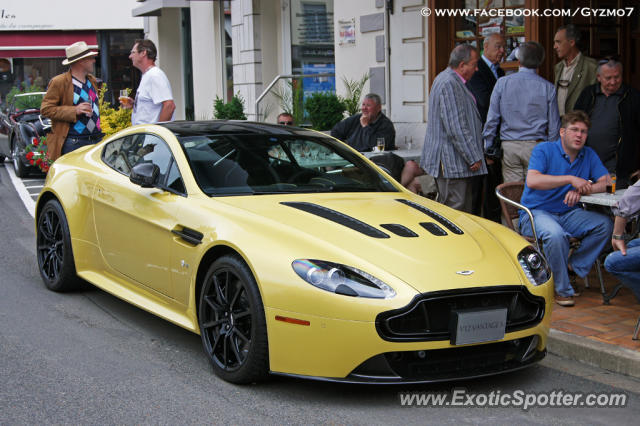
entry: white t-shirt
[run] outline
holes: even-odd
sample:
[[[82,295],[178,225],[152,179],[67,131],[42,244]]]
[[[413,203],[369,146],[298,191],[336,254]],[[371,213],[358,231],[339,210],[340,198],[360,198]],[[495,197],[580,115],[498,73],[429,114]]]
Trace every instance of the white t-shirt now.
[[[173,99],[170,83],[165,73],[157,66],[153,66],[143,74],[136,95],[132,115],[132,125],[141,124],[157,123],[162,109],[162,102]],[[170,121],[174,119],[173,114]]]

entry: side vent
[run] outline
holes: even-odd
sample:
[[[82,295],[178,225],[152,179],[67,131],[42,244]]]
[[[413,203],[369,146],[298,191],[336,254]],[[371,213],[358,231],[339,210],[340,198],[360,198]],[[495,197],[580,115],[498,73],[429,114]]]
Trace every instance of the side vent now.
[[[418,237],[418,234],[417,234],[408,228],[402,225],[398,224],[381,224],[380,226],[385,229],[399,236],[404,237]]]
[[[390,238],[389,235],[372,226],[358,220],[352,217],[336,211],[313,203],[301,202],[281,202],[280,204],[298,209],[326,219],[344,226],[361,233],[374,238]]]
[[[187,227],[182,227],[182,229],[175,229],[170,232],[178,236],[183,240],[189,243],[194,245],[198,245],[201,243],[204,236],[203,234],[195,230],[191,229]]]
[[[430,209],[427,208],[421,205],[408,200],[400,199],[395,200],[413,208],[420,211],[438,222],[445,227],[454,234],[461,235],[464,233],[461,229],[452,222],[447,219],[443,216]]]
[[[448,235],[446,231],[441,228],[440,226],[433,222],[424,222],[420,223],[420,225],[427,230],[432,234],[438,236],[444,236]]]

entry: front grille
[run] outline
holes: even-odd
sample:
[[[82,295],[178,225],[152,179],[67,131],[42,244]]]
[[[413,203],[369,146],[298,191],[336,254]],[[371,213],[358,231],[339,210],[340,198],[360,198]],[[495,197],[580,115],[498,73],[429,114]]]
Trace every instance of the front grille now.
[[[372,357],[353,370],[347,379],[354,381],[388,383],[433,382],[477,377],[501,373],[525,367],[541,360],[546,354],[546,350],[538,351],[539,336],[535,335],[513,340],[461,347],[418,351],[389,352]]]
[[[541,321],[545,312],[545,298],[531,294],[525,286],[498,286],[494,287],[475,288],[458,290],[449,290],[426,293],[416,296],[407,307],[381,313],[376,317],[376,329],[382,338],[389,341],[431,341],[450,340],[451,336],[450,328],[452,311],[456,310],[486,308],[486,309],[507,308],[507,314],[506,333],[512,332],[532,327]]]

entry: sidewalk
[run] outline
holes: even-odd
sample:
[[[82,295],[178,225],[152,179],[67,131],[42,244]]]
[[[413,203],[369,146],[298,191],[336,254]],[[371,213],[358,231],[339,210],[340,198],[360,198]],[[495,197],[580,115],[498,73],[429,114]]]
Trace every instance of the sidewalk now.
[[[612,371],[640,378],[640,340],[631,340],[640,314],[640,304],[628,288],[622,288],[616,297],[611,300],[609,305],[604,305],[596,272],[594,268],[589,275],[590,288],[585,289],[583,280],[578,279],[578,284],[582,291],[581,296],[577,297],[575,307],[562,307],[555,304],[552,316],[552,328],[549,338],[548,351],[557,355],[600,367]],[[606,293],[610,293],[617,284],[616,279],[603,270]]]

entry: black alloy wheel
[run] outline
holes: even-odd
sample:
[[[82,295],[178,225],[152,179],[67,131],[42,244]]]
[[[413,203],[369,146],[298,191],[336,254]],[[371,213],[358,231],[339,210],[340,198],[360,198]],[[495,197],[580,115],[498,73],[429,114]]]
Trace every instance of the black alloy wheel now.
[[[14,170],[17,177],[22,178],[26,177],[28,173],[27,167],[23,163],[20,158],[19,148],[18,147],[18,143],[14,140],[12,144],[12,157]]]
[[[264,379],[268,372],[268,349],[265,316],[259,291],[253,275],[243,260],[236,256],[223,256],[213,263],[206,274],[199,301],[199,326],[204,349],[210,360],[217,375],[223,379],[232,383],[243,384],[254,382]]]
[[[37,257],[40,274],[46,286],[51,290],[61,292],[77,289],[78,280],[75,268],[68,225],[63,209],[58,200],[49,200],[42,209],[37,222]]]

